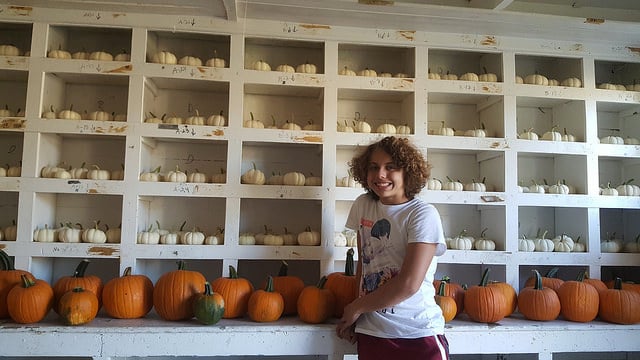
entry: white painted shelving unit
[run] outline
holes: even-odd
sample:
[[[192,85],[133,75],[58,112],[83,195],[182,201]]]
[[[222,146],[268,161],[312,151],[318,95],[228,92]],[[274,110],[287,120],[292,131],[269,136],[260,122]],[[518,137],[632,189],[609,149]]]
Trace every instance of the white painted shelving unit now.
[[[336,179],[347,175],[347,165],[357,148],[385,135],[337,132],[337,124],[349,124],[359,117],[374,128],[385,123],[410,126],[410,138],[428,155],[436,179],[485,180],[489,192],[426,190],[420,194],[439,208],[448,237],[465,230],[476,237],[487,227],[486,236],[496,241],[496,251],[450,250],[440,260],[438,275],[449,274],[457,283],[476,283],[483,269],[491,266],[493,277],[520,288],[532,269],[560,268],[560,278],[571,279],[582,269],[606,280],[618,275],[639,282],[640,253],[600,253],[600,240],[611,234],[629,243],[640,233],[640,196],[601,196],[599,187],[640,178],[640,145],[600,144],[598,139],[611,134],[640,138],[640,92],[597,89],[600,83],[630,84],[640,77],[639,51],[623,43],[575,43],[567,41],[296,24],[267,21],[226,22],[203,17],[107,13],[97,14],[78,10],[16,9],[0,5],[0,43],[13,43],[31,56],[0,56],[0,93],[8,109],[25,113],[0,118],[0,164],[22,167],[20,177],[0,177],[0,227],[8,227],[17,218],[17,241],[0,240],[0,247],[14,258],[16,266],[50,282],[72,271],[80,259],[91,258],[90,271],[106,279],[118,276],[127,266],[155,280],[181,259],[210,279],[226,274],[230,264],[257,285],[286,258],[292,273],[299,274],[310,285],[321,275],[342,269],[346,248],[333,246],[334,231],[342,231],[350,204],[363,190],[336,186]],[[60,328],[54,319],[34,328],[1,324],[0,348],[8,349],[7,356],[74,356],[107,357],[157,355],[206,355],[205,349],[189,352],[166,339],[175,336],[231,337],[248,332],[272,337],[279,344],[236,353],[233,347],[213,355],[304,354],[281,340],[321,337],[316,354],[325,355],[354,351],[334,338],[332,325],[312,327],[288,318],[272,327],[228,320],[213,328],[189,326],[177,335],[170,324],[151,319],[127,323],[102,318],[85,328]],[[588,351],[640,351],[634,339],[640,329],[601,323],[575,324],[559,321],[544,325],[515,318],[504,320],[504,331],[456,319],[450,326],[453,354],[526,353],[550,360],[553,353]],[[69,222],[90,226],[95,221],[122,228],[120,243],[34,243],[33,230]],[[187,220],[187,230],[196,226],[209,235],[224,227],[224,245],[136,245],[136,235],[158,222],[173,229]],[[265,225],[277,232],[302,232],[308,226],[321,232],[321,246],[240,246],[239,233],[263,231]],[[518,252],[518,237],[533,237],[542,228],[552,237],[564,233],[581,238],[588,250],[583,253]],[[62,163],[76,167],[84,163],[124,172],[123,180],[69,180],[41,178],[41,168]],[[159,167],[166,173],[177,166],[190,172],[226,173],[226,184],[139,182],[140,173]],[[297,171],[322,178],[322,186],[241,185],[240,176],[255,166],[267,175]],[[179,56],[224,57],[227,68],[149,63],[147,57],[158,51],[170,51]],[[194,116],[197,110],[204,117],[222,112],[228,120],[225,126],[172,125],[143,123],[148,116]],[[102,51],[131,53],[131,61],[64,60],[46,57],[48,52],[59,48],[71,51]],[[126,121],[42,119],[45,111],[69,109],[81,112],[103,111],[126,115]],[[582,88],[517,84],[515,75],[545,74],[552,78],[580,77]],[[544,181],[564,181],[575,187],[574,195],[520,193],[519,185]],[[575,142],[519,140],[518,133],[531,127],[540,135],[556,126],[577,137]],[[257,59],[272,65],[314,63],[317,74],[249,70]],[[251,115],[268,125],[290,122],[319,125],[322,129],[293,131],[242,127]],[[497,82],[428,79],[428,73],[482,73],[487,71],[497,74]],[[584,348],[568,348],[557,341],[541,344],[538,335],[588,336]],[[366,68],[407,75],[401,78],[338,75],[345,67],[358,71]],[[443,124],[459,131],[485,128],[487,137],[436,136]],[[148,335],[132,354],[120,343],[133,331]],[[53,341],[81,339],[86,348],[72,354]],[[44,341],[50,347],[23,351],[16,345],[24,338]],[[491,335],[493,346],[462,347],[469,334],[478,339]],[[611,336],[620,339],[620,347],[611,346]],[[514,341],[513,331],[524,334]]]

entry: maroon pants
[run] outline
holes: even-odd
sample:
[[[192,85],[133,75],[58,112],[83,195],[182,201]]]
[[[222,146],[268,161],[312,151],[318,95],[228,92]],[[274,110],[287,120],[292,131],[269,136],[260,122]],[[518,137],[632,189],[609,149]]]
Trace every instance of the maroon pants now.
[[[392,339],[380,338],[362,334],[357,334],[357,347],[359,360],[393,360],[397,359],[408,360],[449,360],[449,348],[447,338],[443,335],[439,335],[413,339]]]

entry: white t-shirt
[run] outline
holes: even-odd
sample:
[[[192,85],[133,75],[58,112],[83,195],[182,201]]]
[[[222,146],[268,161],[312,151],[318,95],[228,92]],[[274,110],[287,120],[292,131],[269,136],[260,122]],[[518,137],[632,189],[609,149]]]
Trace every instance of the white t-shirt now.
[[[437,264],[437,257],[447,251],[440,217],[436,208],[417,197],[405,203],[397,205],[385,205],[365,193],[356,199],[352,206],[345,227],[359,231],[361,238],[361,246],[359,260],[362,264],[363,278],[360,290],[360,296],[374,290],[399,272],[406,253],[407,244],[413,242],[437,243],[437,250],[419,290],[408,298],[392,307],[361,315],[357,322],[356,332],[383,338],[420,338],[444,333],[444,320],[440,307],[434,302],[435,290],[433,286],[433,280]]]

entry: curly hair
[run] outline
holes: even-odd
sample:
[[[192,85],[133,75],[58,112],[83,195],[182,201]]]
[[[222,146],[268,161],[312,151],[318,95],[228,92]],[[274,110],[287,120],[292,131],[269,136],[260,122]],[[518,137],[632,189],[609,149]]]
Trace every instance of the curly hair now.
[[[377,150],[382,150],[391,156],[395,165],[403,169],[404,173],[404,183],[405,195],[410,199],[420,192],[425,186],[430,176],[431,164],[427,162],[421,151],[411,144],[407,138],[398,138],[393,136],[389,136],[367,146],[359,155],[357,155],[349,162],[350,172],[356,181],[360,183],[373,198],[377,200],[378,196],[368,187],[367,181],[367,177],[370,159],[372,153]]]

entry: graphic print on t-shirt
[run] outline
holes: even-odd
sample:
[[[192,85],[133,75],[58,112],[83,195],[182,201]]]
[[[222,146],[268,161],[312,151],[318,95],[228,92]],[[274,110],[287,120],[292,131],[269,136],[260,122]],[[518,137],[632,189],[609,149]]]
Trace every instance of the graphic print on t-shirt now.
[[[397,274],[399,270],[394,264],[388,253],[393,251],[393,242],[389,240],[392,233],[391,224],[387,219],[380,219],[371,225],[372,221],[366,221],[364,218],[361,222],[361,239],[362,249],[361,254],[363,266],[364,281],[362,290],[365,294],[373,291]]]

